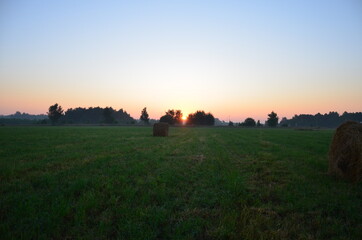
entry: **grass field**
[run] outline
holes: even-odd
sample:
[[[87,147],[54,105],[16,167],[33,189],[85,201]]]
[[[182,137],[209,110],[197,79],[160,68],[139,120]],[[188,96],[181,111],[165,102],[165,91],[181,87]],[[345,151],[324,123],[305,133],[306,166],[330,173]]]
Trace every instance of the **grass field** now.
[[[0,127],[0,239],[299,239],[362,239],[362,184],[352,184],[327,176],[327,154],[333,130],[305,131],[274,129],[205,128],[170,128],[170,138],[156,138],[151,136],[152,129],[148,127]]]

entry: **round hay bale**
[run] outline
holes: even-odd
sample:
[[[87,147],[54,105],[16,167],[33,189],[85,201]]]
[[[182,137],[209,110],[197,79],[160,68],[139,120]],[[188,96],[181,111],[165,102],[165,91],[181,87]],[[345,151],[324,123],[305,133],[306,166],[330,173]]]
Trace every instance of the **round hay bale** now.
[[[341,125],[337,128],[332,141],[329,152],[329,166],[328,173],[342,178],[350,181],[354,182],[358,181],[362,179],[362,124],[355,122],[351,121],[347,121]]]
[[[165,137],[168,136],[169,124],[167,123],[155,123],[153,126],[153,136],[161,136]]]

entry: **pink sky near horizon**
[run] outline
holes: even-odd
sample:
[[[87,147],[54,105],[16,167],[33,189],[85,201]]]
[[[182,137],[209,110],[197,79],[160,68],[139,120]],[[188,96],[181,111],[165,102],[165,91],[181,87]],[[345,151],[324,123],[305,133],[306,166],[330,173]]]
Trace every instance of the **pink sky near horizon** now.
[[[215,105],[205,104],[208,107],[197,106],[193,106],[192,102],[171,105],[154,102],[147,104],[142,104],[142,102],[132,102],[120,101],[120,103],[109,104],[112,101],[92,99],[69,99],[71,100],[53,97],[49,97],[53,100],[48,103],[47,99],[43,96],[35,95],[27,99],[19,99],[18,97],[8,98],[4,102],[1,96],[1,103],[6,102],[6,105],[0,107],[2,111],[0,115],[7,115],[12,114],[16,111],[24,112],[32,114],[46,114],[49,106],[55,103],[60,104],[65,111],[70,108],[83,107],[111,107],[117,110],[121,108],[129,113],[135,119],[139,118],[143,107],[147,107],[148,112],[153,119],[158,119],[169,109],[181,109],[184,115],[200,110],[207,112],[211,112],[215,117],[225,121],[241,122],[250,117],[263,122],[267,119],[267,115],[272,111],[276,112],[280,118],[285,117],[290,118],[297,114],[314,114],[319,113],[323,114],[332,111],[336,111],[341,114],[345,111],[350,112],[361,112],[359,96],[349,96],[345,102],[341,101],[336,97],[336,101],[332,102],[328,98],[320,99],[319,104],[315,104],[310,100],[283,102],[279,102],[278,104],[265,102],[261,100],[253,104],[251,103],[239,104],[231,102],[227,103],[220,101],[220,103]],[[350,101],[355,102],[354,106],[349,104]],[[76,102],[81,104],[74,104]]]

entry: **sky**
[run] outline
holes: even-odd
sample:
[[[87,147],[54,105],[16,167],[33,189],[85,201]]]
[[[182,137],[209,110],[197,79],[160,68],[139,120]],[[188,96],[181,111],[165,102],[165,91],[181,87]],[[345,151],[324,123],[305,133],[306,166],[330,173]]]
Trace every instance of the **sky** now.
[[[11,114],[17,111],[35,114],[46,113],[50,105],[58,102],[64,109],[82,107],[110,106],[116,109],[122,108],[138,119],[142,109],[146,106],[151,118],[157,119],[169,109],[181,109],[185,115],[202,109],[223,120],[240,122],[250,117],[264,121],[272,110],[280,117],[291,117],[297,114],[311,114],[332,112],[362,112],[362,0],[320,0],[210,1],[185,0],[181,1],[102,1],[0,0],[0,114]]]

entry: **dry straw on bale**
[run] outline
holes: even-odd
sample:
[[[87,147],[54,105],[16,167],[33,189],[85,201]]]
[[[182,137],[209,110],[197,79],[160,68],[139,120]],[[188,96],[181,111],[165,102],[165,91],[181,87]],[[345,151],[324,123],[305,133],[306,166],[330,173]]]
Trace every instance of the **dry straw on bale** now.
[[[164,137],[168,136],[168,133],[169,127],[168,123],[155,123],[153,126],[153,136],[164,136]]]
[[[362,180],[362,124],[353,121],[349,121],[344,123],[337,128],[333,138],[329,153],[329,166],[328,173],[354,182]]]

